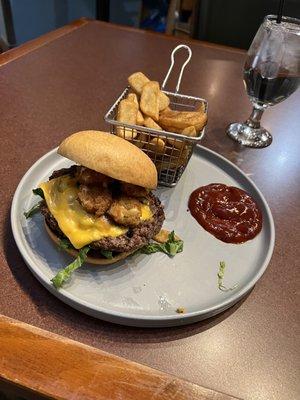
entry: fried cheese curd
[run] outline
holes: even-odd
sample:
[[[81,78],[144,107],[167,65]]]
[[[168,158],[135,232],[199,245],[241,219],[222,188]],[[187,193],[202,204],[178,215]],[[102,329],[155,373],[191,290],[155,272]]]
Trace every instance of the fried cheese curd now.
[[[142,203],[147,199],[148,193],[147,189],[132,184],[122,183],[90,169],[81,166],[76,169],[75,177],[79,185],[78,195],[78,199],[82,207],[88,212],[94,214],[98,217],[107,214],[116,224],[132,227],[139,225],[141,223],[142,209]]]
[[[84,209],[88,212],[94,214],[99,217],[107,212],[110,207],[112,203],[112,195],[109,190],[101,186],[89,186],[81,184],[79,187],[78,195],[79,201]]]
[[[108,211],[108,213],[114,220],[118,224],[131,227],[136,226],[140,223],[142,214],[141,203],[138,199],[122,195],[120,197],[114,200],[111,206]]]

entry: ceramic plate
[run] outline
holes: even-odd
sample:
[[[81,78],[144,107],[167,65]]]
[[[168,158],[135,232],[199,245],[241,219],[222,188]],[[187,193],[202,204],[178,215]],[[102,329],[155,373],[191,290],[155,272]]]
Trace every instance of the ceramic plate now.
[[[263,196],[254,184],[241,170],[221,156],[199,145],[191,158],[188,168],[175,188],[158,188],[157,193],[164,205],[166,215],[165,228],[175,231],[184,241],[184,251],[172,258],[160,253],[149,255],[135,255],[129,259],[110,266],[99,267],[87,264],[73,274],[71,281],[58,291],[52,285],[50,280],[60,268],[71,262],[71,257],[58,250],[45,231],[42,216],[38,214],[27,221],[22,213],[39,200],[30,191],[47,178],[53,170],[70,166],[71,162],[56,154],[56,149],[52,150],[36,162],[23,177],[15,193],[11,211],[11,220],[14,237],[18,247],[26,263],[34,275],[50,292],[69,305],[94,317],[121,324],[145,327],[174,326],[186,324],[210,317],[233,305],[253,287],[267,267],[273,251],[275,235],[273,219],[269,208]],[[215,182],[223,183],[239,187],[247,191],[257,202],[263,214],[263,228],[260,234],[252,240],[240,245],[223,243],[207,232],[200,226],[187,210],[187,204],[190,193],[196,188]],[[218,287],[217,273],[222,259],[226,262],[224,283],[228,288],[237,285],[236,289],[226,292],[221,291]],[[184,307],[185,313],[180,315],[175,311],[179,307]]]

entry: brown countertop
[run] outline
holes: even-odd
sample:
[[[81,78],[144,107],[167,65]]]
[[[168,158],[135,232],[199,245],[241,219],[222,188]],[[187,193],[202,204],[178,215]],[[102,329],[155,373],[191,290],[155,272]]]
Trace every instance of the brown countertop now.
[[[264,194],[272,210],[276,227],[276,244],[274,254],[266,273],[247,297],[233,308],[211,319],[185,327],[162,329],[141,329],[116,326],[84,315],[63,304],[40,285],[25,265],[12,238],[9,216],[11,200],[19,180],[36,159],[57,145],[60,140],[72,132],[84,129],[106,129],[103,116],[125,85],[127,76],[134,71],[141,70],[161,83],[169,63],[170,52],[181,40],[96,22],[89,22],[71,30],[66,34],[51,36],[49,41],[22,53],[16,59],[14,51],[0,56],[0,128],[2,155],[1,161],[1,248],[0,313],[5,315],[139,362],[213,389],[246,399],[296,399],[300,394],[297,366],[299,362],[299,299],[297,295],[299,280],[296,269],[299,259],[300,219],[299,215],[300,191],[299,179],[300,165],[299,149],[300,141],[300,91],[264,114],[263,125],[272,132],[274,140],[271,146],[262,150],[242,148],[226,137],[224,132],[227,123],[247,119],[251,108],[243,86],[242,71],[245,53],[241,51],[194,41],[189,42],[193,51],[193,59],[186,69],[181,88],[183,93],[205,97],[209,102],[209,123],[203,144],[228,158],[249,174]]]

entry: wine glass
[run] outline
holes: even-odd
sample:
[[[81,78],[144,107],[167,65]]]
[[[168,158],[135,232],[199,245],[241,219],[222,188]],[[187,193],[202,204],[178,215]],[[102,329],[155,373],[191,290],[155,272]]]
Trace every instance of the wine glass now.
[[[268,15],[264,19],[248,51],[244,69],[244,83],[250,100],[253,105],[253,109],[251,114],[247,121],[243,123],[232,123],[227,128],[227,133],[229,137],[243,145],[250,147],[261,148],[270,145],[272,141],[272,137],[270,133],[259,124],[264,111],[268,106],[272,106],[284,100],[294,92],[296,91],[300,83],[300,20],[295,18],[286,17],[282,17],[281,23],[276,23],[276,15]]]

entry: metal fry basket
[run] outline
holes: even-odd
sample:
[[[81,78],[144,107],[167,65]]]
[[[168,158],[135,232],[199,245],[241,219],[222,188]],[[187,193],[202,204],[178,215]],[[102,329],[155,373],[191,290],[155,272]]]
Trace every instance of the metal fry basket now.
[[[188,164],[194,148],[203,138],[205,131],[205,125],[195,138],[174,132],[159,130],[137,125],[130,125],[117,121],[117,116],[118,106],[121,100],[125,99],[130,91],[130,87],[128,85],[104,117],[105,121],[110,124],[110,131],[111,133],[124,138],[143,150],[152,160],[156,166],[158,173],[158,181],[160,185],[171,187],[175,186],[178,182]],[[185,45],[179,45],[171,52],[171,64],[160,89],[170,98],[170,109],[180,111],[194,111],[201,107],[207,114],[208,105],[207,101],[202,98],[185,95],[179,93],[180,84],[184,70],[192,55],[191,49]],[[174,65],[174,55],[181,48],[188,50],[188,57],[182,66],[177,83],[175,92],[171,92],[164,90]]]

